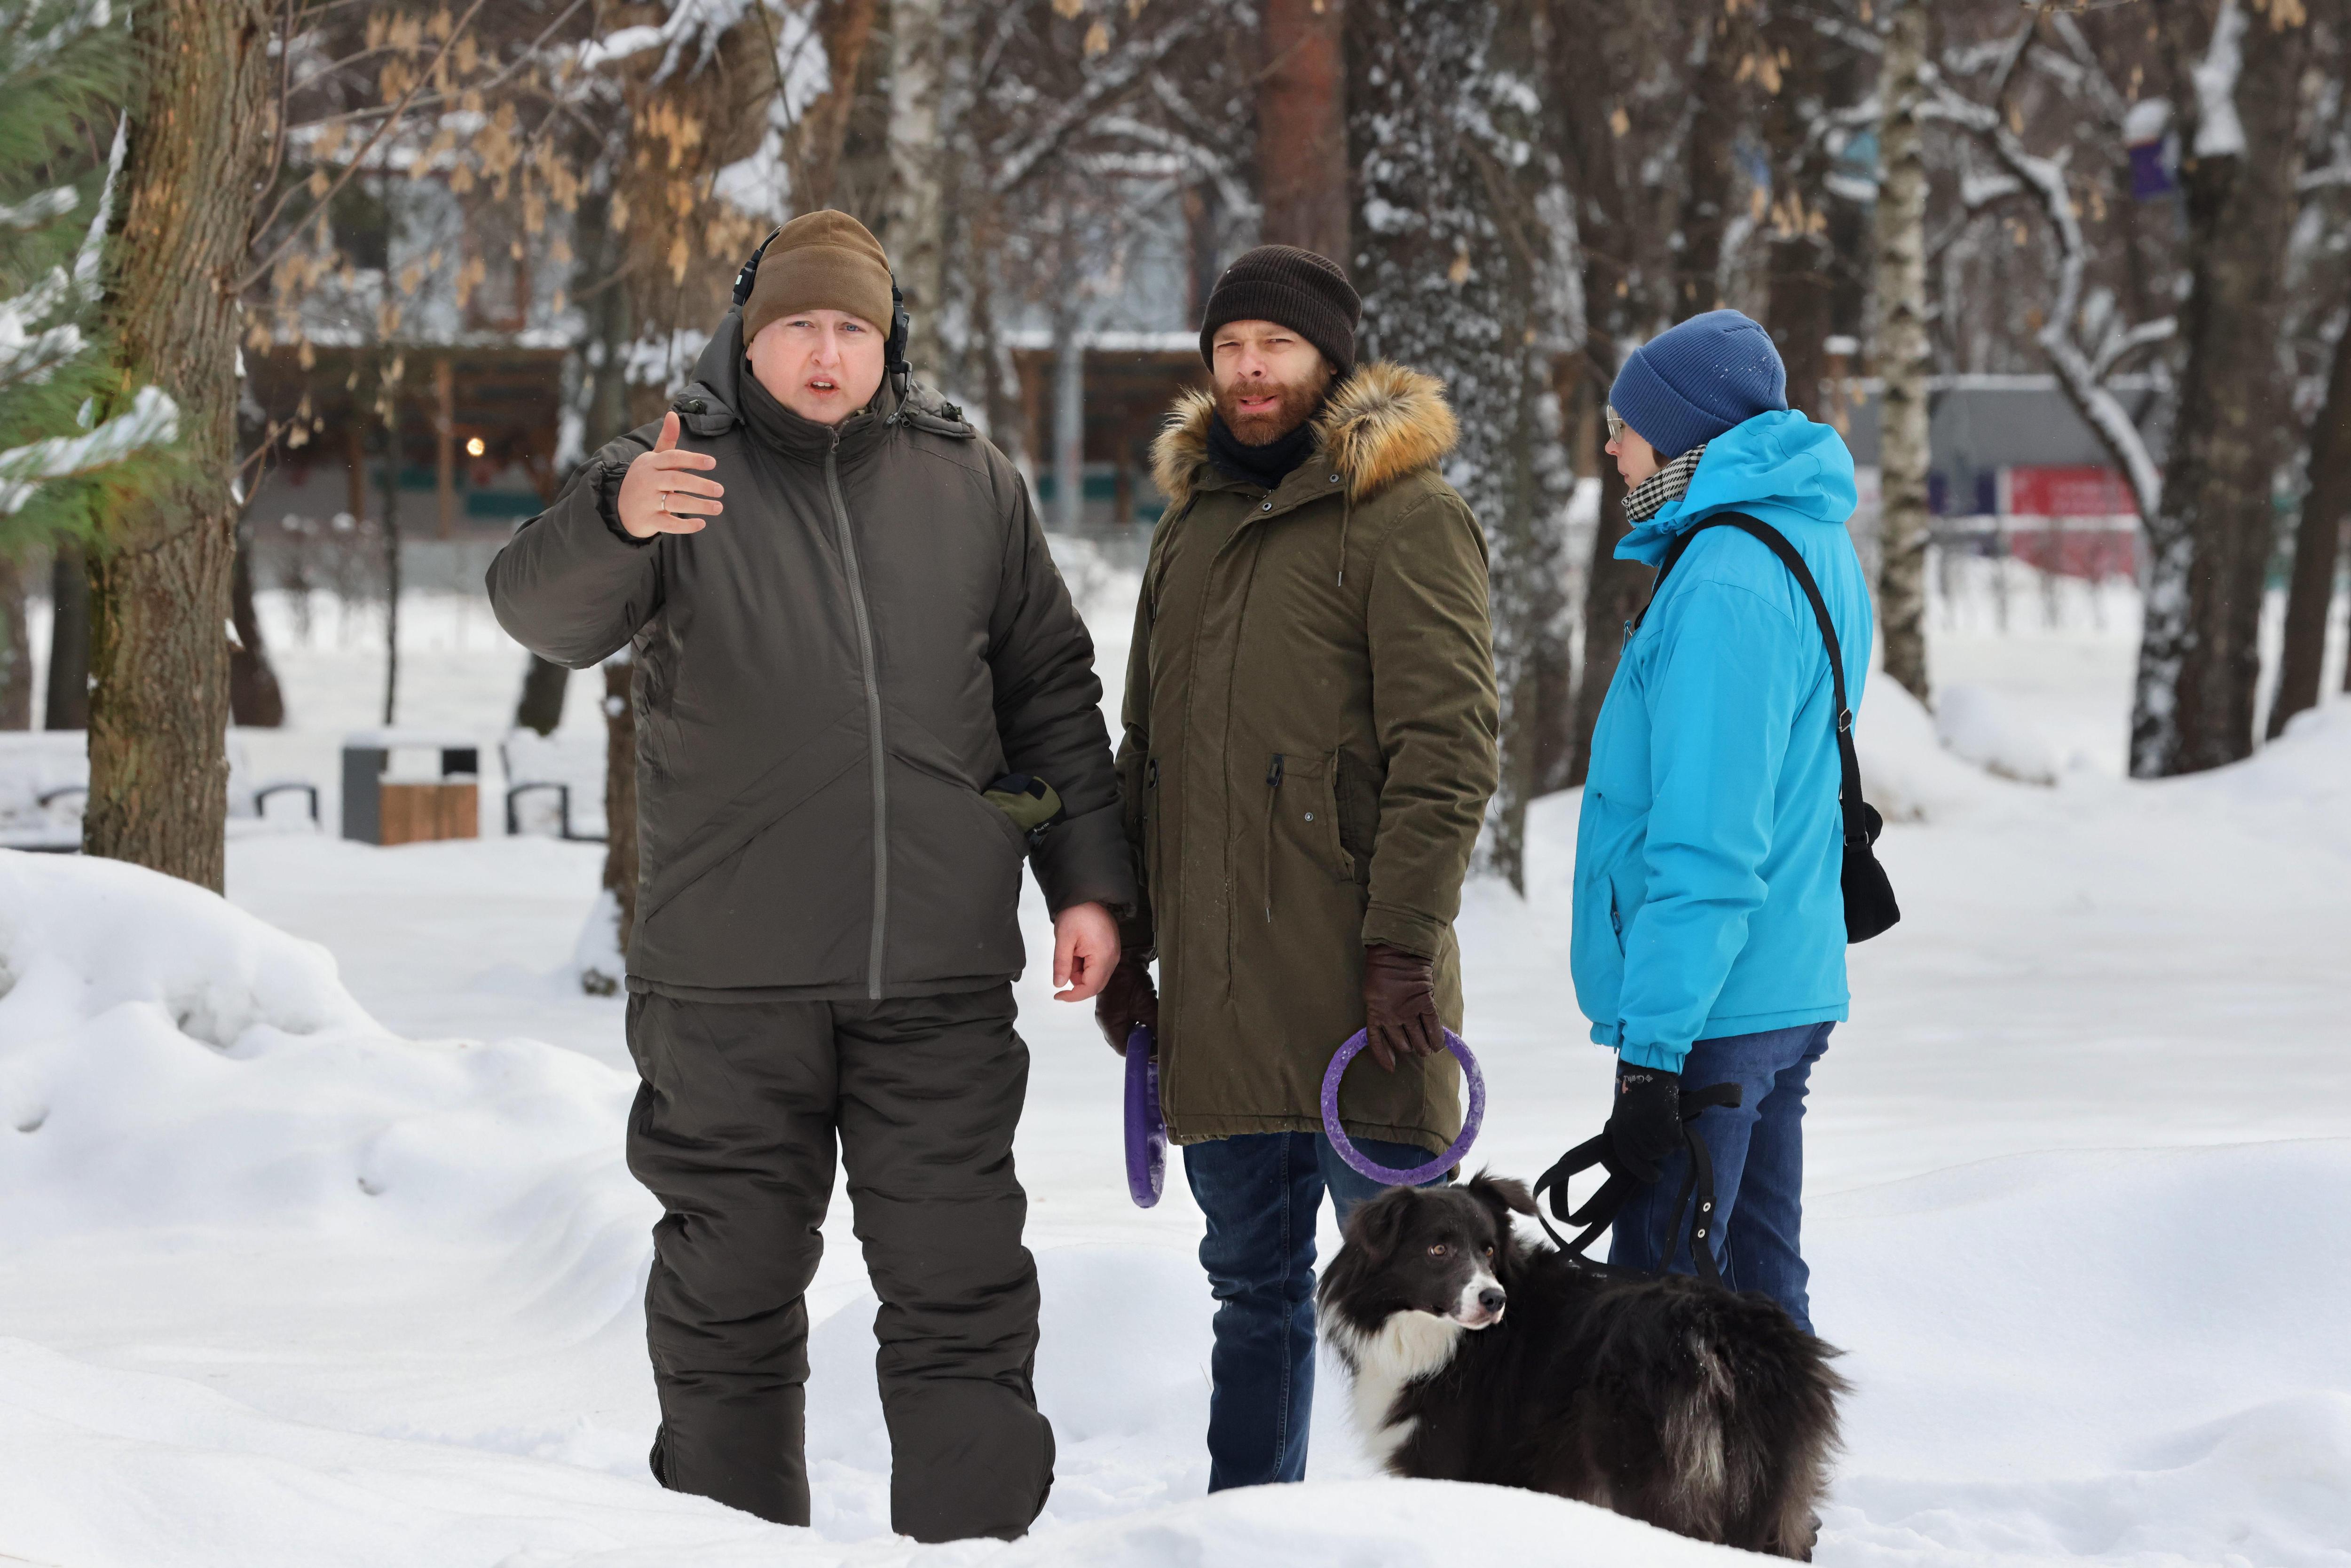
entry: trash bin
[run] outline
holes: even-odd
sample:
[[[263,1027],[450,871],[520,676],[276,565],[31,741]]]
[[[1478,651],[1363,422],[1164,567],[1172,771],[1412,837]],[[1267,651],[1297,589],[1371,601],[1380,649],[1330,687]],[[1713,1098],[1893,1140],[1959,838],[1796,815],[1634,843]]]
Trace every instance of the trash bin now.
[[[342,837],[381,846],[479,837],[480,743],[471,737],[392,727],[347,735],[342,752]],[[437,754],[438,779],[386,780],[395,752]]]

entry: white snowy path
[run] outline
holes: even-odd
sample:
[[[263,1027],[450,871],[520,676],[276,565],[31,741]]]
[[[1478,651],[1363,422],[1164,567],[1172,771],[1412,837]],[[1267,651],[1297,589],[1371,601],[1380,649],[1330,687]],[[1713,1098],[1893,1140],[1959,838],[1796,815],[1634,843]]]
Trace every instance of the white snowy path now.
[[[231,907],[124,869],[0,852],[0,1558],[78,1568],[347,1564],[1372,1563],[1723,1561],[1722,1554],[1552,1499],[1364,1479],[1326,1377],[1309,1485],[1202,1500],[1207,1299],[1191,1256],[1199,1220],[1178,1182],[1158,1210],[1134,1210],[1118,1178],[1116,1065],[1080,1012],[1021,985],[1035,1076],[1019,1150],[1048,1302],[1038,1381],[1063,1453],[1052,1506],[1028,1543],[916,1549],[887,1533],[886,1452],[872,1384],[871,1299],[841,1216],[814,1294],[813,1531],[786,1531],[654,1488],[642,1463],[653,1413],[637,1306],[651,1207],[618,1160],[629,1091],[617,1004],[572,996],[561,977],[601,852],[536,839],[375,851],[291,832],[245,832],[231,848]],[[1884,842],[1907,918],[1855,956],[1855,1013],[1821,1068],[1809,1134],[1816,1316],[1857,1387],[1820,1561],[1834,1564],[2351,1564],[2351,707],[2338,704],[2250,768],[2156,787],[2124,785],[2093,759],[2052,790],[2001,784],[1950,761],[1880,685],[1862,726],[1874,796],[1918,813]],[[1598,1124],[1609,1062],[1582,1038],[1564,970],[1574,799],[1538,807],[1529,901],[1477,884],[1463,921],[1471,1019],[1494,1104],[1476,1162],[1530,1175]],[[2079,637],[2033,662],[2011,641],[1938,645],[1940,668],[2002,692],[2066,755],[2074,715],[2119,714],[2126,643]],[[335,730],[369,721],[363,655],[283,654],[298,727],[255,745],[258,771],[327,774]],[[513,695],[514,664],[477,648],[417,651],[419,722],[494,727]],[[1109,668],[1124,618],[1095,607]],[[593,737],[583,681],[566,731]]]

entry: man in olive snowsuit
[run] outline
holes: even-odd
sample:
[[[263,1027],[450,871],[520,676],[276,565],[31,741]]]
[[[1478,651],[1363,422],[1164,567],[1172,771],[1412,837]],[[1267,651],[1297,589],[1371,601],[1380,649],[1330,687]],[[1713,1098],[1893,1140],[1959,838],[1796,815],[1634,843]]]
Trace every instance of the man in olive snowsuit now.
[[[1389,1167],[1420,1166],[1457,1137],[1463,1117],[1460,1073],[1440,1034],[1461,1024],[1461,978],[1452,921],[1487,801],[1498,781],[1497,711],[1484,539],[1477,520],[1437,470],[1457,434],[1438,382],[1391,363],[1354,364],[1358,298],[1335,263],[1290,246],[1263,246],[1236,260],[1213,290],[1199,340],[1216,390],[1180,400],[1155,450],[1155,478],[1171,505],[1154,538],[1130,655],[1119,778],[1150,907],[1096,1009],[1115,1047],[1136,1022],[1155,1022],[1164,1114],[1207,1223],[1200,1254],[1217,1301],[1210,1424],[1211,1490],[1303,1477],[1314,1364],[1315,1216],[1327,1188],[1342,1218],[1378,1187],[1341,1163],[1321,1131],[1320,1082],[1336,1049],[1366,1027],[1373,1053],[1343,1080],[1338,1110],[1351,1143]],[[1144,963],[1155,939],[1163,990],[1155,998]]]
[[[840,1138],[858,1235],[878,1296],[878,1372],[893,1451],[893,1527],[924,1542],[1025,1531],[1051,1484],[1053,1439],[1031,1388],[1040,1298],[1010,1150],[1028,1072],[1009,983],[1024,966],[1015,906],[1025,858],[1057,916],[1056,972],[1074,1000],[1092,997],[1117,957],[1114,915],[1136,902],[1090,640],[1050,560],[1019,473],[952,408],[904,380],[888,266],[872,235],[841,214],[820,211],[779,230],[664,423],[622,436],[583,465],[549,511],[524,526],[490,569],[499,622],[525,646],[575,668],[633,649],[642,873],[628,959],[628,1041],[643,1082],[627,1129],[631,1168],[663,1202],[645,1307],[662,1418],[651,1461],[660,1480],[785,1523],[810,1520],[802,1442],[808,1312]]]

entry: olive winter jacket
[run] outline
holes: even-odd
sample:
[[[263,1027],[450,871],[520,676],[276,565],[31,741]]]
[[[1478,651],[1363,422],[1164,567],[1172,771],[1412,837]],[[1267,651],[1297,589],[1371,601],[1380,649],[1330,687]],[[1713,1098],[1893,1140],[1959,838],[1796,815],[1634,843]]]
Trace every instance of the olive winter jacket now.
[[[1437,467],[1457,434],[1438,382],[1389,363],[1359,367],[1318,415],[1316,449],[1271,492],[1222,474],[1207,460],[1211,400],[1195,392],[1179,402],[1155,448],[1155,477],[1172,504],[1154,539],[1130,656],[1119,776],[1147,891],[1161,971],[1160,1090],[1170,1136],[1179,1142],[1320,1126],[1320,1082],[1334,1051],[1363,1024],[1363,946],[1378,942],[1434,959],[1440,1015],[1458,1029],[1462,990],[1452,920],[1489,797],[1496,787],[1498,712],[1483,533]],[[1340,1118],[1350,1134],[1444,1149],[1462,1124],[1459,1070],[1445,1054],[1387,1072],[1363,1058],[1343,1083]]]

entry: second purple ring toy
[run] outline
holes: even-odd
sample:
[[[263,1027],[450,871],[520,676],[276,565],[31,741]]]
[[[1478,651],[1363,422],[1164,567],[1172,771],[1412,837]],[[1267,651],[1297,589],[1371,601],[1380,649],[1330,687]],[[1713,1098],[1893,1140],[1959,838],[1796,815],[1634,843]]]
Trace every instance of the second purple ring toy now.
[[[1332,1058],[1322,1084],[1321,1109],[1324,1132],[1346,1165],[1370,1179],[1392,1186],[1417,1186],[1436,1179],[1457,1166],[1474,1143],[1482,1123],[1486,1102],[1486,1086],[1475,1058],[1460,1037],[1448,1029],[1443,1031],[1445,1047],[1460,1061],[1468,1088],[1468,1105],[1462,1131],[1452,1145],[1427,1164],[1404,1170],[1382,1166],[1358,1152],[1348,1139],[1339,1121],[1337,1103],[1340,1083],[1347,1067],[1368,1045],[1367,1030],[1359,1030],[1342,1045]]]

